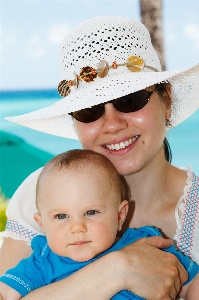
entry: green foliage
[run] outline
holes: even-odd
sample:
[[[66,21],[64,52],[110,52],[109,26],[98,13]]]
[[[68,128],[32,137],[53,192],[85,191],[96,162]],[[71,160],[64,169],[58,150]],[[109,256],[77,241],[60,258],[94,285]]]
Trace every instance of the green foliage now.
[[[7,219],[7,218],[5,214],[6,208],[8,204],[8,199],[6,199],[2,191],[1,190],[0,188],[0,232],[4,230],[5,228],[6,223]]]

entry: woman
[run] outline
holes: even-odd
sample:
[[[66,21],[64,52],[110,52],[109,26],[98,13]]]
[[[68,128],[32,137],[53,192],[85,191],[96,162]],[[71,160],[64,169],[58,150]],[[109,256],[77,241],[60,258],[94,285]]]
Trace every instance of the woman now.
[[[162,72],[157,54],[151,44],[149,33],[141,23],[128,18],[116,17],[98,17],[79,25],[64,39],[61,50],[61,81],[58,88],[60,94],[64,98],[51,106],[26,115],[7,119],[12,121],[43,132],[71,138],[79,138],[83,148],[90,149],[103,154],[111,160],[120,174],[124,175],[131,192],[129,216],[127,226],[134,227],[149,225],[157,226],[167,238],[174,239],[182,251],[199,263],[199,178],[194,175],[191,170],[181,170],[171,165],[168,144],[165,138],[167,127],[176,125],[193,113],[199,106],[199,65],[184,71]],[[147,299],[175,299],[181,285],[186,279],[186,272],[173,256],[164,253],[157,247],[167,247],[170,243],[169,239],[143,239],[115,253],[104,257],[68,278],[31,293],[23,299],[40,299],[48,296],[52,299],[92,299],[109,299],[121,289],[127,289]],[[40,169],[29,177],[16,192],[7,210],[8,220],[7,228],[4,234],[5,240],[1,250],[2,264],[2,272],[30,254],[30,247],[24,242],[30,240],[32,236],[41,233],[34,222],[32,217],[35,211],[35,185]],[[192,239],[187,244],[187,237]],[[95,291],[100,288],[100,293]]]

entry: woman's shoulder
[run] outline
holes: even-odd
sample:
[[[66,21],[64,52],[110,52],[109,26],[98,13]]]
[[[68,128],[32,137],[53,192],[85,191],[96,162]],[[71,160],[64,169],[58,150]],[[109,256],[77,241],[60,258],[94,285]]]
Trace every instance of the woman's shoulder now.
[[[183,194],[180,198],[176,207],[175,216],[176,214],[177,229],[176,234],[174,238],[177,242],[178,247],[182,252],[190,257],[198,263],[199,263],[199,242],[198,244],[199,238],[199,177],[193,173],[192,168],[188,167],[189,168],[180,168],[187,172],[187,179]]]
[[[195,207],[195,210],[199,209],[198,205],[199,201],[199,176],[198,176],[195,174],[193,172],[191,167],[183,168],[181,167],[180,169],[186,172],[187,176],[186,183],[184,187],[183,193],[178,202],[176,206],[176,211],[180,210],[180,215],[183,215],[187,209],[188,209],[190,205],[192,208]],[[188,217],[186,213],[186,217]]]
[[[15,192],[12,197],[10,201],[11,202],[17,198],[20,198],[20,195],[23,195],[27,193],[29,194],[33,190],[35,190],[38,177],[41,172],[42,168],[39,168],[28,176],[21,184]]]
[[[196,175],[193,171],[191,167],[183,168],[185,167],[181,167],[179,168],[185,172],[186,172],[187,176],[186,185],[185,185],[183,194],[179,201],[180,202],[184,200],[186,201],[190,201],[190,200],[193,196],[197,202],[197,199],[199,202],[199,176]]]
[[[39,176],[43,168],[43,167],[40,168],[31,173],[22,183],[16,191],[15,193],[20,189],[25,187],[27,185],[31,183],[36,183]]]

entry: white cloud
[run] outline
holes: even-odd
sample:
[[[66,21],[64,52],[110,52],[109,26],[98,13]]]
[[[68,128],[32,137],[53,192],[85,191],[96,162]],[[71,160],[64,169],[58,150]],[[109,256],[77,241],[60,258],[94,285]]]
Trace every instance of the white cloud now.
[[[46,52],[44,47],[40,46],[38,46],[31,49],[28,49],[26,52],[27,55],[32,58],[36,58],[40,57],[46,53],[44,52]]]
[[[2,40],[2,36],[1,38],[2,34],[2,27],[0,23],[0,40]],[[2,51],[2,43],[0,43],[0,51]],[[1,53],[0,52],[0,57],[1,58]],[[1,64],[1,60],[2,59],[0,59],[0,62]]]
[[[169,43],[175,42],[176,40],[176,34],[171,32],[169,32],[166,36],[166,41]]]
[[[42,45],[42,41],[39,35],[35,34],[31,36],[28,43],[28,47],[26,51],[25,50],[26,55],[32,58],[38,58],[44,55],[46,51],[44,46]]]
[[[50,28],[48,35],[48,39],[50,43],[61,43],[67,33],[70,31],[71,27],[66,23],[60,23],[62,24],[55,25]]]
[[[37,46],[41,43],[40,39],[38,35],[34,34],[31,38],[30,37],[29,44],[33,46]]]
[[[10,51],[14,48],[17,41],[17,37],[10,33],[5,31],[1,24],[0,25],[0,41],[1,39],[0,46],[0,64],[4,65],[9,61],[10,57]]]
[[[190,39],[192,41],[194,49],[199,50],[199,25],[197,24],[189,24],[187,25],[186,25],[184,29],[184,33],[187,39]]]
[[[12,33],[11,35],[10,33],[5,31],[1,24],[0,25],[0,31],[1,45],[5,47],[8,46],[9,46],[17,41],[16,36],[15,37]]]

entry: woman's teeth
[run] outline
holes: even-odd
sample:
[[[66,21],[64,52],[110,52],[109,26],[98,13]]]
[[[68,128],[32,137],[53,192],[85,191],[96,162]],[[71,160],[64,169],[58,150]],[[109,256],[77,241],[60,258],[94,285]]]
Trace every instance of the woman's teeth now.
[[[137,140],[139,136],[136,136],[124,142],[118,143],[116,144],[106,145],[106,149],[107,148],[110,150],[118,150],[123,149],[131,144]]]

